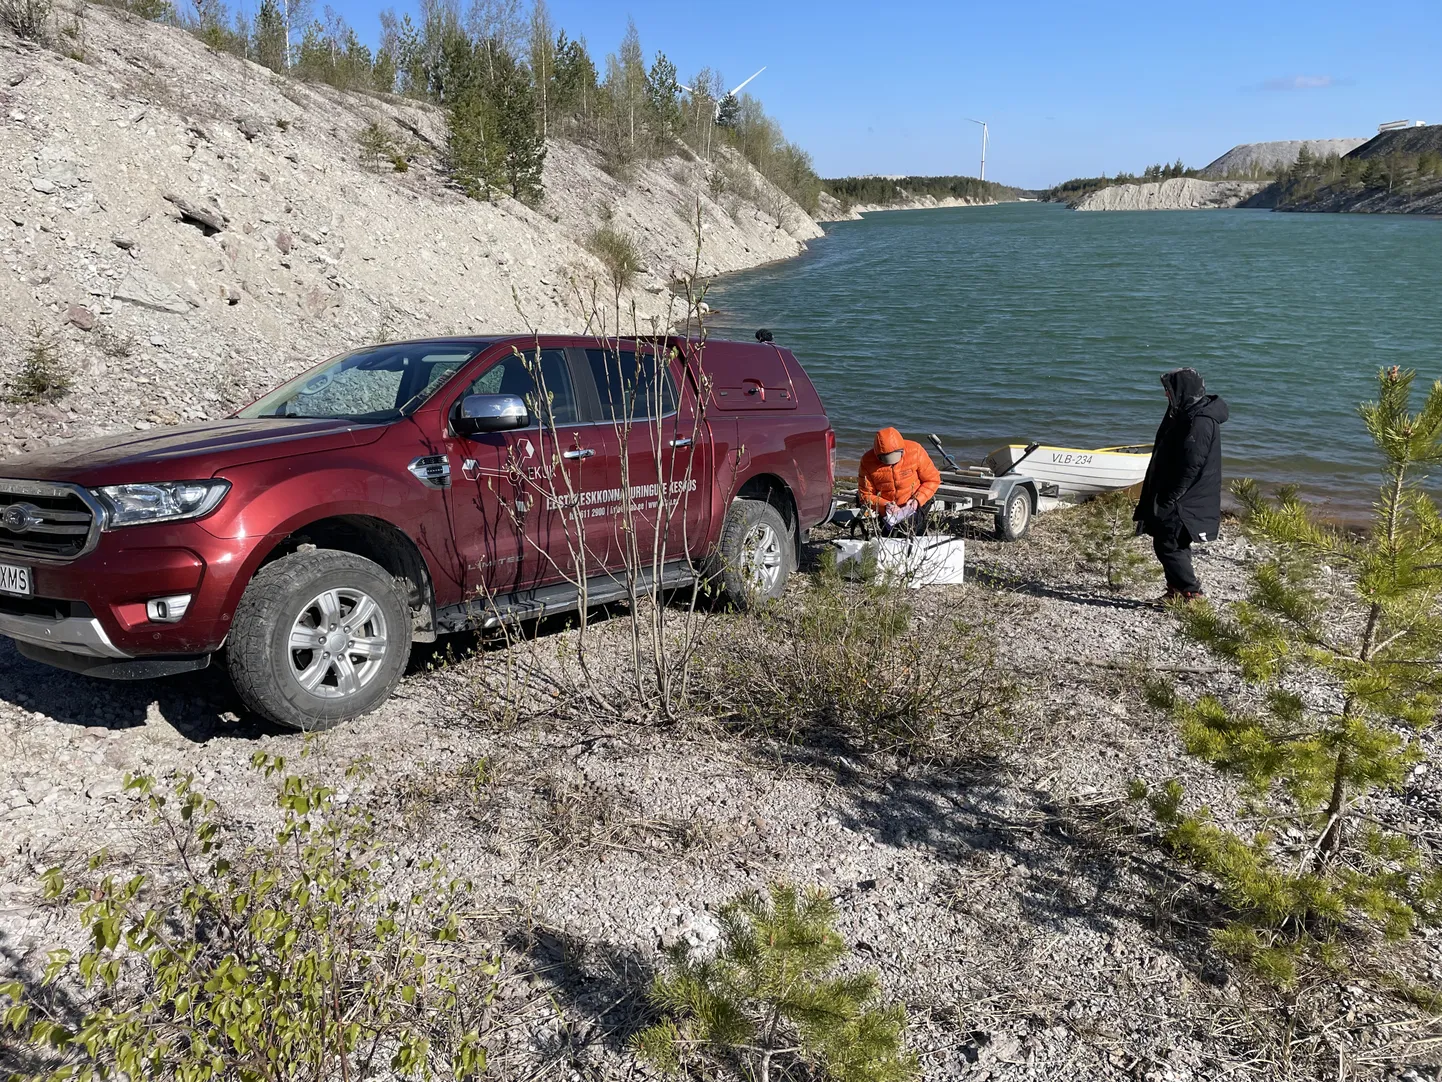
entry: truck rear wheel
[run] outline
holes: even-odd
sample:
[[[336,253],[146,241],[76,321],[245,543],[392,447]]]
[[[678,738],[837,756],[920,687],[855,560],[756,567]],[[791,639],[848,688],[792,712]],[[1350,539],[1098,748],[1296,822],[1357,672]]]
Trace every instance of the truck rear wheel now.
[[[404,672],[410,652],[412,625],[409,608],[396,579],[373,561],[340,550],[314,549],[293,553],[263,567],[250,582],[237,608],[228,642],[228,669],[237,692],[250,709],[273,721],[305,731],[323,730],[374,710],[388,698]]]
[[[1018,541],[1024,538],[1029,531],[1033,510],[1030,491],[1024,487],[1016,487],[1008,496],[1000,512],[995,517],[995,531],[999,540],[1008,541]]]
[[[747,609],[759,606],[778,597],[784,592],[793,561],[791,533],[779,511],[768,502],[737,498],[728,509],[708,575],[737,608]]]

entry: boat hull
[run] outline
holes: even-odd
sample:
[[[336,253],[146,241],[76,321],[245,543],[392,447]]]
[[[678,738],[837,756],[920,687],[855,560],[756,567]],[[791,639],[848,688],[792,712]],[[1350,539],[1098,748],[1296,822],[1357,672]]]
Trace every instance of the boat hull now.
[[[1024,459],[1018,471],[1043,483],[1056,486],[1058,497],[1075,499],[1128,488],[1142,483],[1150,460],[1150,449],[1126,448],[1078,449],[1043,445]],[[999,449],[987,457],[987,464],[1000,474],[1021,459],[1026,449],[1024,445],[1014,444]]]

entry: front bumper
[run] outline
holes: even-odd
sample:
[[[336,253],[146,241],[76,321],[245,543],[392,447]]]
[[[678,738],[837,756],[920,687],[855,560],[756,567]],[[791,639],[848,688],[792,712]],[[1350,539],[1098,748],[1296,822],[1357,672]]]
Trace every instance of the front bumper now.
[[[37,646],[45,649],[94,658],[123,659],[131,657],[113,644],[99,620],[93,617],[70,616],[53,619],[43,616],[0,611],[0,635],[8,636],[20,643]]]
[[[24,655],[91,675],[123,675],[96,671],[138,659],[190,661],[216,651],[226,639],[239,587],[265,538],[218,539],[198,521],[133,527],[103,532],[92,550],[68,562],[32,560],[20,554],[0,553],[0,561],[30,566],[34,597],[20,598],[0,593],[0,634],[14,639]],[[174,622],[154,620],[147,610],[147,601],[184,595],[192,598],[182,617]]]

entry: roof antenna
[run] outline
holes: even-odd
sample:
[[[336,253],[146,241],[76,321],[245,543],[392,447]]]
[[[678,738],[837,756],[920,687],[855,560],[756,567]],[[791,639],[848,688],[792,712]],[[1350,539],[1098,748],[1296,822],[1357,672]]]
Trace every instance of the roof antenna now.
[[[772,342],[774,337],[772,333],[769,329],[762,328],[755,331],[755,337],[758,342],[763,343],[768,343]]]

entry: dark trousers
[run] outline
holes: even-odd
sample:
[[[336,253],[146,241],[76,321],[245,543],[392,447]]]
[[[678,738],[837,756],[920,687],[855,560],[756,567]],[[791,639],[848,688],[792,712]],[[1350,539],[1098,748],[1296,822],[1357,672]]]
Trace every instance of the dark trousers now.
[[[919,507],[914,514],[893,527],[886,526],[884,515],[880,521],[880,532],[883,537],[907,537],[922,536],[927,533],[928,517],[933,503],[929,501]]]
[[[1154,538],[1154,552],[1163,569],[1168,589],[1180,593],[1200,593],[1202,588],[1194,570],[1191,549],[1192,538],[1184,524],[1178,523],[1173,526],[1161,529]]]

